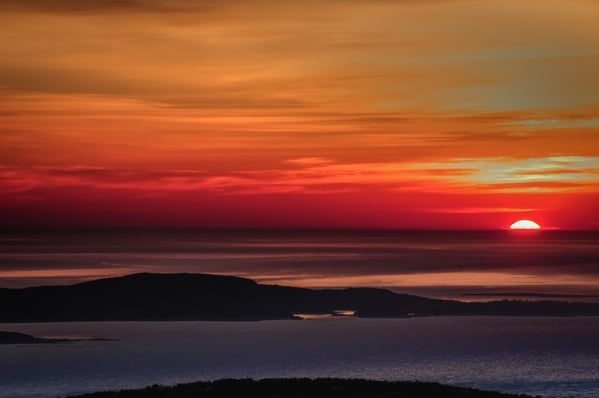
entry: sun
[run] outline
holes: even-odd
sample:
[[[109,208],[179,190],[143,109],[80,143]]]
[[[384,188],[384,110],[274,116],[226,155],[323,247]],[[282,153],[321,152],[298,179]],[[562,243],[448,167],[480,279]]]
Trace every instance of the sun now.
[[[541,226],[535,222],[530,220],[519,220],[511,224],[509,228],[513,230],[540,230]]]

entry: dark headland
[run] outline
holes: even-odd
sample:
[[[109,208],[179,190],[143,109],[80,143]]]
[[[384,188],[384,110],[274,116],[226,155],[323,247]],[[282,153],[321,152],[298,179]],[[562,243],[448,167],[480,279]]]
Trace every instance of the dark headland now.
[[[89,341],[112,341],[109,339],[100,338],[82,339],[53,338],[45,338],[37,337],[27,334],[17,332],[5,331],[0,331],[0,345],[13,344],[43,344],[64,343],[68,342]]]
[[[71,341],[66,339],[53,339],[34,337],[34,336],[22,333],[5,331],[0,331],[0,344],[24,344],[57,343]]]
[[[78,396],[78,398],[137,398],[141,397],[158,398],[177,398],[198,397],[207,398],[242,397],[277,398],[283,397],[290,398],[318,397],[339,398],[397,398],[420,397],[465,398],[533,398],[527,395],[517,395],[467,388],[449,386],[436,383],[418,382],[391,382],[356,379],[340,379],[330,378],[308,379],[265,379],[261,380],[243,379],[226,379],[209,382],[199,382],[168,387],[156,385],[142,389],[91,393]]]
[[[508,300],[485,302],[467,302],[433,299],[411,295],[394,293],[388,290],[373,288],[313,289],[259,284],[252,280],[238,277],[200,274],[157,274],[143,273],[114,278],[101,279],[65,286],[46,286],[17,289],[0,289],[0,322],[109,321],[144,320],[229,320],[234,321],[253,320],[294,319],[298,313],[334,314],[341,310],[353,311],[357,317],[397,317],[458,315],[513,316],[574,316],[599,315],[599,303],[591,303],[556,301],[530,301]]]

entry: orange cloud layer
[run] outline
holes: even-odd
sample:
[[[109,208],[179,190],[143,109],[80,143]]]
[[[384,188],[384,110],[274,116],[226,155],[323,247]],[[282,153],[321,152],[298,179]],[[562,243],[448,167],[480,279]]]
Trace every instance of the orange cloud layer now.
[[[598,3],[584,0],[455,2],[309,1],[299,8],[293,1],[214,2],[174,0],[101,2],[8,0],[0,3],[0,217],[9,224],[38,223],[93,224],[105,219],[127,224],[270,225],[485,227],[507,224],[508,209],[546,219],[557,226],[596,228],[599,208],[593,201],[599,194],[599,53]],[[302,206],[309,215],[297,216]]]

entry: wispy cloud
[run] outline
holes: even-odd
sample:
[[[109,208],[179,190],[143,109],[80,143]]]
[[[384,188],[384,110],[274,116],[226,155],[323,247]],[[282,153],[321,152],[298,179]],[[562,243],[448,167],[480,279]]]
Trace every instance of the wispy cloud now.
[[[431,212],[436,213],[463,214],[485,214],[506,213],[510,214],[519,213],[526,213],[540,210],[537,208],[522,208],[500,207],[457,207],[455,208],[442,208],[430,209]]]
[[[115,0],[93,1],[61,0],[27,0],[23,1],[13,0],[6,0],[1,3],[0,10],[38,12],[58,14],[67,14],[72,13],[76,14],[91,13],[115,13],[126,12],[133,13],[154,12],[158,13],[165,12],[193,12],[208,11],[242,3],[234,0],[225,0],[216,5],[212,2],[200,0],[198,1],[176,0],[169,1],[161,0]]]
[[[517,196],[598,193],[599,107],[597,3],[584,0],[533,2],[511,0],[469,1],[437,0],[374,1],[338,0],[327,2],[308,1],[300,7],[293,1],[116,0],[102,1],[48,0],[0,1],[0,34],[3,40],[0,61],[0,192],[3,207],[24,203],[60,202],[61,195],[91,202],[93,198],[159,198],[165,203],[191,203],[212,195],[242,210],[245,201],[262,200],[265,195],[287,195],[312,203],[329,195],[347,201],[348,212],[359,207],[353,202],[385,200],[390,208],[400,199],[417,208],[445,209],[445,205],[424,200],[425,195],[462,198],[446,206],[457,211],[498,211],[534,208],[528,201],[518,202]],[[506,195],[515,199],[486,203],[469,201],[472,195]],[[367,205],[354,212],[367,215]]]
[[[284,162],[296,165],[305,166],[319,165],[331,163],[333,161],[330,159],[318,157],[305,157],[303,158],[289,159]]]
[[[168,170],[156,171],[113,169],[98,166],[78,165],[67,167],[55,167],[39,166],[31,168],[15,168],[5,167],[0,170],[0,184],[5,195],[31,192],[37,188],[80,186],[96,189],[161,192],[192,191],[208,191],[230,195],[253,195],[279,193],[317,194],[376,190],[460,193],[483,191],[496,192],[507,191],[516,192],[541,191],[545,192],[594,191],[599,183],[598,168],[587,168],[599,164],[599,158],[585,157],[554,157],[542,159],[517,160],[507,159],[457,159],[443,163],[418,163],[414,162],[398,163],[338,163],[330,159],[312,157],[287,160],[283,162],[293,168],[250,170],[233,173],[220,173],[204,170]],[[468,207],[451,210],[434,210],[457,213],[500,212],[520,212],[534,210],[518,208],[475,208]],[[561,172],[566,164],[572,166],[567,172]]]
[[[546,188],[554,183],[556,187],[560,184],[566,188],[569,184],[594,184],[598,183],[599,163],[599,157],[569,156],[553,156],[545,158],[536,158],[520,160],[503,159],[493,160],[464,160],[465,163],[477,168],[478,172],[471,176],[472,180],[488,184],[510,184],[515,187],[519,184],[525,184],[529,187],[536,185]]]

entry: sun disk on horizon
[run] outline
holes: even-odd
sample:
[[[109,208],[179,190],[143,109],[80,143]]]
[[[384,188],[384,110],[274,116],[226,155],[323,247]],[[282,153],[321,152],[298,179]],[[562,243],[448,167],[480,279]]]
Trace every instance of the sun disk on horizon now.
[[[537,230],[541,229],[541,226],[535,222],[530,220],[519,220],[511,224],[509,228],[513,230]]]

